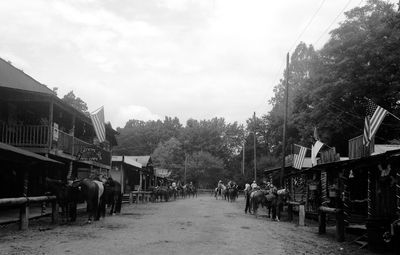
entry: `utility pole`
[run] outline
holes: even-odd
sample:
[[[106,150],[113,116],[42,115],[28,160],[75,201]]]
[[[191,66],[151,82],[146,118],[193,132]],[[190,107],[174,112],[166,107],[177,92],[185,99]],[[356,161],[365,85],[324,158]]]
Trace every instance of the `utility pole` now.
[[[242,166],[242,175],[246,174],[245,173],[245,139],[243,142],[243,151]]]
[[[187,155],[185,152],[185,157],[184,172],[184,176],[185,186],[187,182]]]
[[[288,92],[289,80],[289,53],[287,53],[286,66],[286,73],[285,92],[285,98],[284,117],[283,132],[282,151],[282,163],[280,175],[280,187],[283,188],[283,180],[285,165],[285,159],[286,139],[287,120],[288,102],[288,96],[289,90]]]
[[[254,128],[253,132],[254,142],[254,180],[257,181],[257,170],[256,153],[256,115],[255,111],[253,116]]]

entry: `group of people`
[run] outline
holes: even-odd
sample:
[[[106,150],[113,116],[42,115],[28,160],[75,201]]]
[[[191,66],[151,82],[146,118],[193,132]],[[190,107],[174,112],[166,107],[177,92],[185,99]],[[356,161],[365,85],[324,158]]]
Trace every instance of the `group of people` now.
[[[260,185],[257,184],[255,180],[250,184],[246,183],[245,186],[244,192],[246,200],[245,211],[246,212],[244,213],[251,212],[252,208],[251,209],[252,203],[251,205],[252,200],[252,196],[256,194],[256,192],[261,190],[266,191],[272,196],[278,196],[277,192],[278,190],[276,186],[275,186],[270,182],[264,182]]]

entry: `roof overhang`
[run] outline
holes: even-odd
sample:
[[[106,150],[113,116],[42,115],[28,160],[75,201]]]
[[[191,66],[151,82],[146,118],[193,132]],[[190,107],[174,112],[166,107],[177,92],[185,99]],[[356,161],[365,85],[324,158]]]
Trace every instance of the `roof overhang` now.
[[[35,153],[19,148],[4,143],[0,143],[0,161],[6,161],[19,163],[26,164],[24,163],[31,164],[37,164],[39,163],[44,164],[42,163],[53,165],[63,165],[64,163],[51,159]]]

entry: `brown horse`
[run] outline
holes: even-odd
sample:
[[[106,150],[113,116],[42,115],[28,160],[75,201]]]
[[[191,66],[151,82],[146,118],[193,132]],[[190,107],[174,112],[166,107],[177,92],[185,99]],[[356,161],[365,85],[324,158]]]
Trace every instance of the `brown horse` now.
[[[105,183],[104,186],[104,200],[106,205],[110,206],[110,210],[109,214],[112,215],[116,213],[120,213],[121,212],[122,198],[123,195],[121,189],[121,184],[110,177],[109,177]]]
[[[61,221],[76,221],[76,205],[74,191],[71,185],[69,185],[61,180],[57,180],[46,177],[46,188],[49,193],[55,195],[58,203],[61,209]]]

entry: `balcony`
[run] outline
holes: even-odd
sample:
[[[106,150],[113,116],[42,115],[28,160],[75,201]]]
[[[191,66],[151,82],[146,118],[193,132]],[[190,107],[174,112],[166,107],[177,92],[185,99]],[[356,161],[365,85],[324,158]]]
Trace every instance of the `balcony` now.
[[[46,125],[11,125],[0,121],[0,142],[4,143],[18,147],[34,147],[38,148],[48,147],[49,135],[49,127]]]
[[[96,145],[86,142],[60,130],[58,132],[58,138],[53,140],[50,147],[49,144],[49,125],[10,125],[0,121],[0,142],[12,145],[18,147],[24,147],[33,149],[38,148],[44,148],[49,149],[49,153],[53,153],[61,156],[64,155],[71,157],[76,160],[81,161],[97,162],[106,165],[110,165],[111,159],[111,153],[108,151]]]

